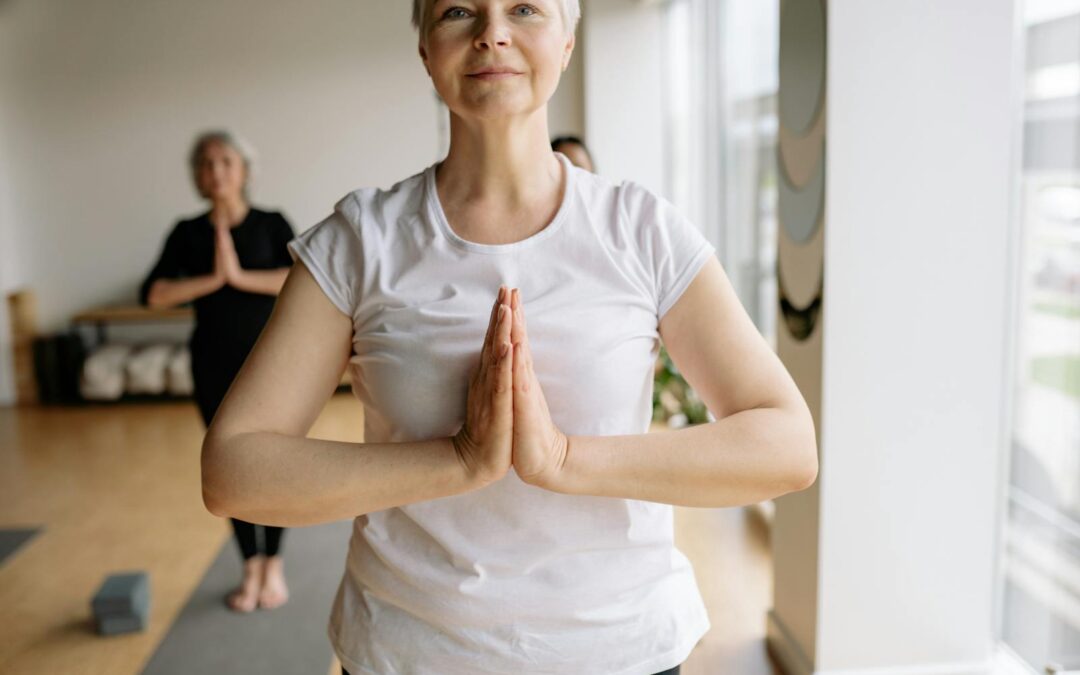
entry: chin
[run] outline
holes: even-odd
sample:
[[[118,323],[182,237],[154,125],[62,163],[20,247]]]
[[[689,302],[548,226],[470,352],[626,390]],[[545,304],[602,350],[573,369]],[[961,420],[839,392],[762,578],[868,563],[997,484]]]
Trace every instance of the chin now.
[[[543,103],[525,102],[503,99],[496,100],[477,101],[450,108],[456,111],[462,117],[480,119],[497,119],[529,116],[543,107]]]

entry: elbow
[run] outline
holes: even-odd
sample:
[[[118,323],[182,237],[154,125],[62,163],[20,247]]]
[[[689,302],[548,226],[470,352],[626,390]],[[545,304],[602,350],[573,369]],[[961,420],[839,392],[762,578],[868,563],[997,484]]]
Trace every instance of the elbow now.
[[[166,309],[171,306],[169,302],[162,297],[162,293],[163,287],[161,278],[154,281],[152,285],[142,294],[143,305],[151,309]]]
[[[157,292],[159,288],[156,282],[149,287],[143,290],[140,294],[140,303],[145,307],[153,309],[158,307],[160,303]]]
[[[803,453],[810,454],[808,458],[799,460],[795,465],[803,467],[793,475],[793,485],[791,491],[801,491],[809,488],[817,481],[818,473],[818,460],[815,443],[812,449],[812,453]]]
[[[801,491],[809,488],[817,481],[819,469],[818,446],[815,429],[812,418],[807,414],[808,421],[799,437],[792,447],[800,448],[791,462],[792,466],[797,468],[793,475],[793,491]]]
[[[228,511],[225,507],[223,502],[213,490],[209,488],[208,484],[204,478],[202,489],[203,503],[208,512],[217,517],[229,517]]]
[[[208,433],[204,439],[201,452],[201,482],[203,502],[208,512],[219,517],[228,517],[232,515],[228,492],[225,488],[225,483],[222,479],[223,471],[218,460],[219,448],[216,439]]]
[[[207,480],[205,467],[203,470],[203,504],[207,511],[221,518],[229,517],[230,513],[225,495],[222,495],[220,490],[215,487],[213,482]]]

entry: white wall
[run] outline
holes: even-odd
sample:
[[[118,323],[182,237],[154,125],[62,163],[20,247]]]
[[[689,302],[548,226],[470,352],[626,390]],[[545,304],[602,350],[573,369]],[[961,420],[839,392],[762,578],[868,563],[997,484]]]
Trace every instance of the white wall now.
[[[6,295],[14,286],[19,274],[16,236],[12,203],[13,192],[12,187],[11,155],[7,136],[11,130],[8,121],[13,100],[7,93],[13,91],[12,82],[14,67],[12,45],[15,39],[15,26],[12,17],[12,2],[0,2],[0,406],[14,401],[14,378],[8,313]]]
[[[35,290],[42,332],[64,329],[72,313],[97,305],[135,302],[136,291],[175,221],[205,209],[191,187],[185,156],[194,134],[208,127],[228,127],[248,138],[260,153],[260,169],[251,192],[255,205],[283,210],[299,233],[327,214],[336,200],[357,186],[388,186],[438,160],[437,108],[432,86],[420,62],[406,2],[207,0],[125,2],[121,1],[9,0],[0,5],[0,143],[7,143],[0,162],[7,161],[9,191],[0,202],[0,292],[22,284]],[[582,133],[580,51],[551,105],[551,131]],[[0,340],[0,403],[7,369],[3,347]]]
[[[792,670],[797,673],[989,673],[994,634],[993,608],[1005,436],[1001,420],[1007,409],[1006,336],[1010,325],[1009,292],[1010,199],[1013,193],[1015,84],[1012,78],[1014,13],[1013,0],[913,0],[902,3],[829,0],[827,207],[820,487],[820,531],[813,510],[803,508],[807,526],[817,532],[819,559],[792,562],[817,567],[818,612],[811,618],[815,643],[798,645],[813,661]],[[804,619],[779,617],[790,625]]]
[[[601,174],[615,182],[630,178],[661,194],[667,194],[664,116],[664,7],[658,2],[646,4],[635,0],[588,0],[583,2],[586,21],[582,32],[585,38],[584,80],[586,141],[592,150]]]

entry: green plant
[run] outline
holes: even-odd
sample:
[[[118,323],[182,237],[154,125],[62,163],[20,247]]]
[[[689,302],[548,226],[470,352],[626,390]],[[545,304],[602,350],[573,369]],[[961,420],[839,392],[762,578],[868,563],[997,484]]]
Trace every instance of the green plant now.
[[[653,405],[653,422],[671,423],[673,427],[708,422],[708,409],[682,376],[668,354],[665,347],[661,345],[654,376]]]

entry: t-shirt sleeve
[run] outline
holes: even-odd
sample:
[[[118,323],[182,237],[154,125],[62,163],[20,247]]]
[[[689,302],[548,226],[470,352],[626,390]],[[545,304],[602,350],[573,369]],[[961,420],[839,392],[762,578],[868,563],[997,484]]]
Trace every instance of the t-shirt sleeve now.
[[[364,266],[363,248],[358,225],[358,211],[351,193],[337,203],[332,214],[288,242],[287,247],[293,261],[300,259],[310,271],[325,294],[338,309],[348,316],[353,317]]]
[[[624,183],[623,207],[630,221],[630,226],[635,233],[643,268],[649,271],[659,321],[673,307],[697,274],[715,253],[716,249],[693,223],[668,200],[631,181]]]
[[[295,238],[295,233],[289,221],[285,218],[283,214],[278,213],[275,224],[275,247],[274,251],[275,261],[275,267],[290,267],[293,263],[293,258],[291,253],[288,248],[288,243]]]
[[[167,237],[164,246],[158,259],[151,270],[141,283],[139,293],[139,305],[148,306],[148,298],[150,290],[154,282],[159,279],[177,279],[189,275],[184,265],[183,246],[184,246],[182,224],[177,223]]]

